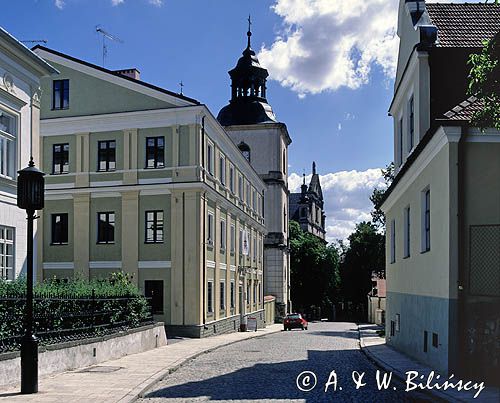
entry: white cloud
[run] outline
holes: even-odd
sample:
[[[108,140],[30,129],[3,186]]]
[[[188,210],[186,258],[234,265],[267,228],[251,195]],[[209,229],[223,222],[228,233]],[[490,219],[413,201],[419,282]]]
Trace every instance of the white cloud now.
[[[366,221],[371,219],[370,211],[372,210],[372,204],[369,198],[372,192],[375,187],[384,187],[384,182],[380,168],[376,168],[363,171],[342,171],[319,176],[323,192],[325,206],[327,239],[330,243],[338,239],[346,239],[354,230],[356,224],[362,221]],[[302,183],[302,176],[292,172],[288,179],[289,188],[291,192],[298,192]],[[306,177],[306,183],[309,183],[311,175]]]
[[[269,69],[272,79],[278,80],[283,86],[289,87],[301,96],[318,93],[329,90],[335,90],[343,86],[353,89],[358,88],[369,81],[372,66],[375,64],[381,67],[387,77],[393,77],[395,72],[399,39],[396,34],[396,26],[398,6],[398,0],[277,0],[271,9],[283,19],[283,31],[275,39],[272,45],[262,47],[259,54],[260,61]]]
[[[112,6],[117,6],[125,2],[123,1],[125,0],[111,0]]]
[[[338,131],[341,131],[342,129],[342,125],[339,121],[338,126]]]
[[[163,0],[149,0],[149,4],[159,7],[161,7],[163,4]]]
[[[63,9],[65,5],[65,1],[63,0],[55,0],[55,3],[54,3],[56,7],[62,10]]]

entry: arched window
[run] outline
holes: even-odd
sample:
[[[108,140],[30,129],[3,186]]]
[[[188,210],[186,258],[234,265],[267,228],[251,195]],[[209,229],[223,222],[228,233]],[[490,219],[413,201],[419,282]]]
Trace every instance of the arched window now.
[[[238,147],[247,161],[250,162],[251,162],[251,152],[250,148],[246,143],[242,142],[240,142],[238,146]]]
[[[283,150],[282,162],[283,166],[283,172],[286,176],[287,171],[286,156],[286,150]]]

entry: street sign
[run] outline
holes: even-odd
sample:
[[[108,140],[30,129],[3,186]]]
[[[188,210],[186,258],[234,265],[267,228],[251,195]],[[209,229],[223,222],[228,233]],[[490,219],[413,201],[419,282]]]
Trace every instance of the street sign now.
[[[249,240],[248,231],[244,230],[242,233],[242,254],[246,256],[250,255],[249,254]]]

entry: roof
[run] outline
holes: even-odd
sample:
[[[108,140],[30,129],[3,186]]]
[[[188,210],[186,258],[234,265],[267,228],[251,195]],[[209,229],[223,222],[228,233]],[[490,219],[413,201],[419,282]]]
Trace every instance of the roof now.
[[[300,201],[302,197],[302,193],[298,192],[300,193],[290,193],[289,196],[289,217],[292,219],[299,219],[299,211]]]
[[[483,104],[482,100],[475,97],[471,96],[445,113],[444,112],[444,117],[450,120],[459,121],[463,121],[470,122],[475,112],[477,112],[482,108]]]
[[[0,38],[4,39],[8,43],[22,54],[33,64],[40,68],[44,71],[49,74],[55,74],[59,73],[56,69],[28,48],[22,43],[9,33],[0,26]]]
[[[437,3],[430,3],[425,5],[432,24],[436,25],[438,29],[438,47],[483,47],[483,41],[492,38],[500,29],[500,6],[493,3],[482,3],[449,3],[445,4]]]
[[[67,59],[72,61],[100,71],[123,79],[146,87],[165,94],[190,102],[197,105],[201,103],[197,100],[165,89],[143,81],[137,80],[133,78],[105,68],[88,62],[63,53],[46,47],[41,45],[37,45],[32,48],[33,51],[39,49],[47,52]]]

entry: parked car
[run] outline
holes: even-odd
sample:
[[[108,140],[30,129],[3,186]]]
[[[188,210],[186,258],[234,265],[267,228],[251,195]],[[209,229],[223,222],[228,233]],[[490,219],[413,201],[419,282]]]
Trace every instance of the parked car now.
[[[290,330],[294,328],[299,328],[303,330],[307,330],[308,328],[308,322],[303,318],[301,314],[297,313],[291,313],[286,316],[284,320],[284,329],[285,331]]]

